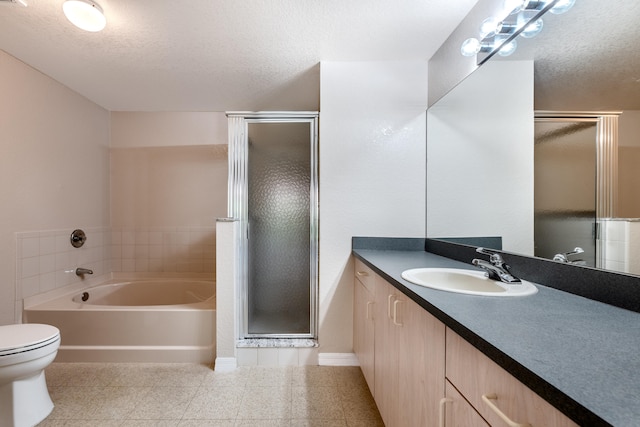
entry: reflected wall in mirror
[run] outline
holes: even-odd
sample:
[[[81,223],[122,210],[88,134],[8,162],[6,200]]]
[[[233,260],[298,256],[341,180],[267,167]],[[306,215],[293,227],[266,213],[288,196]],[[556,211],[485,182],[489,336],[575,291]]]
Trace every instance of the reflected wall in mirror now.
[[[596,266],[640,275],[640,167],[640,78],[640,56],[636,52],[640,37],[640,2],[629,0],[606,2],[594,0],[577,0],[573,8],[563,15],[544,15],[544,30],[534,39],[518,38],[518,50],[508,58],[495,57],[483,65],[428,110],[427,165],[427,234],[431,238],[491,235],[502,235],[504,251],[549,257],[551,253],[569,252],[581,244],[578,237],[569,236],[549,244],[539,240],[554,233],[550,232],[534,237],[534,145],[535,111],[544,110],[565,114],[569,112],[620,112],[617,136],[617,164],[614,170],[616,207],[611,214],[597,219],[597,225],[586,227],[597,241]],[[502,64],[522,64],[532,62],[533,82],[506,80]],[[581,174],[577,182],[593,182],[593,174]],[[533,95],[532,103],[526,107],[520,97],[528,99],[527,90]],[[552,186],[561,187],[567,182],[559,178]],[[443,120],[456,128],[443,130]],[[596,202],[604,196],[594,189]],[[537,253],[538,246],[545,247],[544,255]],[[452,137],[453,133],[464,134],[465,138]],[[484,100],[478,98],[479,91],[484,91]],[[575,210],[589,211],[576,205]],[[566,169],[576,166],[568,163]]]

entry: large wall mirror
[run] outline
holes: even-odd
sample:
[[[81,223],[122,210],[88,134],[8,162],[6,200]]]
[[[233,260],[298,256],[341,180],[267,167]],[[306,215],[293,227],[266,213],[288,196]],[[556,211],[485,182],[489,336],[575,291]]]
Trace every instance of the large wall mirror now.
[[[548,258],[568,252],[566,260],[579,265],[640,274],[640,56],[637,51],[640,40],[640,2],[629,0],[606,2],[595,0],[576,0],[574,7],[563,15],[545,14],[542,33],[531,39],[518,38],[517,52],[508,57],[494,56],[431,107],[427,114],[427,235],[432,238],[483,236],[501,236],[504,251]],[[582,253],[570,253],[580,246]]]

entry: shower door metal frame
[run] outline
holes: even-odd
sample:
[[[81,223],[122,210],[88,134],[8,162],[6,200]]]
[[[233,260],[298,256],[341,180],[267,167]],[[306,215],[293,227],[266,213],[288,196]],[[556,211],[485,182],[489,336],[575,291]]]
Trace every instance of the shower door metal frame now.
[[[241,261],[237,263],[239,269],[236,273],[240,295],[238,299],[239,327],[239,338],[317,338],[318,316],[318,243],[319,230],[318,169],[318,112],[297,112],[278,111],[274,112],[227,112],[229,132],[228,216],[240,222],[240,239],[235,256]],[[248,240],[249,236],[248,209],[248,129],[249,123],[309,123],[310,131],[310,158],[311,162],[310,197],[310,249],[309,253],[310,267],[309,287],[310,297],[310,333],[249,334],[248,281]]]

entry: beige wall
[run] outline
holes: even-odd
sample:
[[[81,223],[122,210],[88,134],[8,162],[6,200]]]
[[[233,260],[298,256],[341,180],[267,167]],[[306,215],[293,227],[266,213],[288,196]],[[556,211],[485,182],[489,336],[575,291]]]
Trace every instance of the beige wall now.
[[[640,172],[638,166],[640,163],[640,111],[630,111],[628,110],[623,112],[619,119],[619,172],[618,217],[627,218],[640,218],[640,187]]]
[[[226,118],[223,113],[166,113],[114,112],[112,116],[111,167],[112,271],[215,273],[215,218],[226,216],[227,202],[227,159]]]
[[[16,291],[16,278],[22,275],[16,268],[16,232],[58,230],[72,230],[79,227],[101,228],[109,225],[109,112],[0,50],[0,144],[2,152],[0,156],[0,198],[2,205],[0,212],[0,324],[14,323],[16,319],[16,300],[21,297],[21,290]],[[53,259],[56,269],[66,268],[63,261]],[[34,256],[40,252],[40,247],[31,249]],[[45,283],[34,283],[34,286],[50,287]]]

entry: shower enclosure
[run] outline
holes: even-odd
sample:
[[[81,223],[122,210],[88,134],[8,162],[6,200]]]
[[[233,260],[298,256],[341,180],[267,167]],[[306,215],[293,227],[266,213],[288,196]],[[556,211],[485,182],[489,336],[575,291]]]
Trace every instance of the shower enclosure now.
[[[585,251],[574,257],[583,264],[592,267],[602,267],[606,249],[600,231],[602,219],[615,217],[617,207],[618,135],[618,117],[621,112],[573,112],[537,111],[535,119],[534,176],[534,226],[535,256],[552,259],[554,254],[571,252],[578,247]]]
[[[241,322],[241,338],[316,338],[318,223],[317,150],[317,113],[301,112],[270,112],[266,113],[229,113],[229,215],[239,220],[241,228],[240,256]]]

